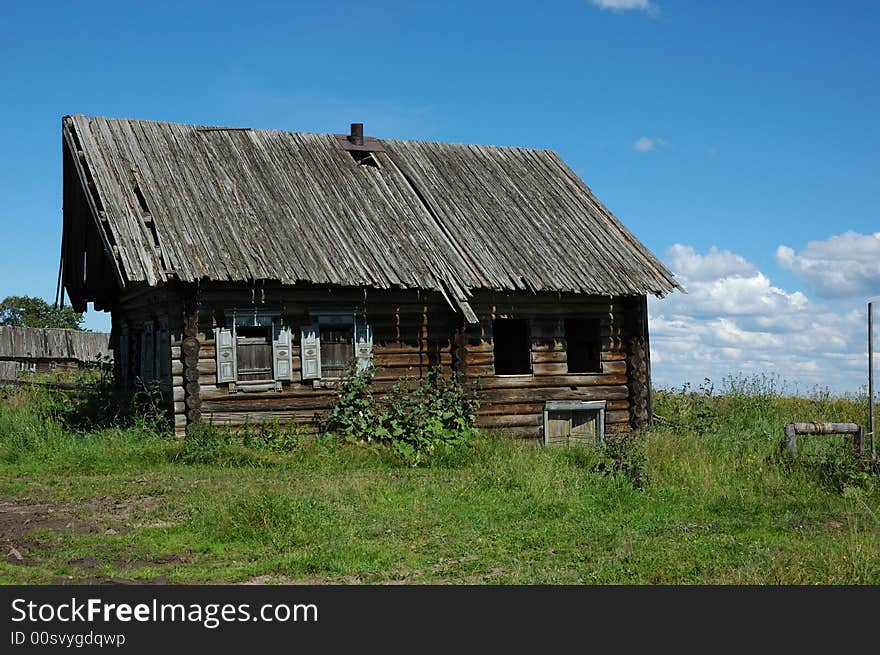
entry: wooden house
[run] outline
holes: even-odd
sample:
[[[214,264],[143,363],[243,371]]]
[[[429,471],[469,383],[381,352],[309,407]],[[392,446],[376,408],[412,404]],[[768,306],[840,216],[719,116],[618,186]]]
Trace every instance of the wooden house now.
[[[24,373],[42,373],[59,370],[73,370],[87,368],[102,368],[109,369],[113,362],[113,353],[109,346],[110,334],[67,329],[0,326],[0,380],[16,380]]]
[[[179,433],[198,420],[233,426],[268,419],[309,423],[336,400],[334,388],[353,360],[360,367],[375,365],[374,391],[380,394],[402,376],[424,376],[433,365],[462,374],[476,386],[481,401],[479,425],[553,443],[628,431],[650,421],[650,360],[645,296],[666,294],[678,286],[672,274],[617,220],[555,153],[546,150],[380,139],[363,136],[362,124],[353,124],[349,134],[312,134],[76,116],[63,117],[64,220],[62,254],[63,284],[77,311],[90,302],[112,313],[112,339],[120,383],[156,380],[164,390]]]

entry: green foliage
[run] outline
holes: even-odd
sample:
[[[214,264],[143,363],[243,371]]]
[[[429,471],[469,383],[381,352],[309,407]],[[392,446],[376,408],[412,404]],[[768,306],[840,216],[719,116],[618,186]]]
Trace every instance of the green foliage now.
[[[148,423],[135,421],[128,425],[96,425],[86,431],[72,430],[58,416],[64,416],[66,400],[57,392],[36,388],[20,388],[0,393],[0,461],[20,467],[60,473],[82,473],[115,471],[141,467],[147,462],[162,460],[173,450],[173,443],[160,435]]]
[[[339,388],[339,400],[322,424],[323,430],[337,435],[350,442],[379,443],[388,445],[401,460],[410,466],[418,466],[432,461],[436,463],[451,463],[455,454],[467,448],[475,436],[476,401],[456,377],[443,377],[437,369],[432,369],[425,378],[400,380],[396,383],[380,405],[369,391],[374,369],[358,372],[354,366]]]
[[[272,421],[244,426],[239,432],[242,445],[247,448],[280,453],[289,452],[300,446],[306,436],[300,426],[293,422],[283,423]]]
[[[70,307],[59,308],[51,305],[41,298],[29,296],[7,296],[0,304],[0,325],[20,327],[81,329],[84,314],[76,312]]]
[[[870,462],[858,456],[847,443],[837,443],[824,450],[815,463],[816,468],[823,483],[841,493],[851,493],[855,490],[872,492],[877,482],[877,477],[874,473]]]
[[[660,418],[655,432],[665,435],[675,435],[684,443],[693,438],[700,438],[701,450],[710,449],[712,460],[724,460],[737,469],[753,471],[755,475],[768,473],[767,467],[772,467],[773,473],[808,479],[838,492],[851,487],[864,488],[876,479],[842,439],[831,436],[803,436],[798,439],[799,457],[794,463],[779,454],[784,424],[795,422],[840,422],[865,423],[866,400],[859,398],[834,397],[825,389],[814,388],[808,396],[788,394],[786,383],[775,375],[759,374],[750,376],[729,376],[723,379],[720,394],[714,393],[714,386],[707,378],[695,393],[687,384],[679,390],[658,390],[654,396],[654,411]]]
[[[258,467],[273,466],[276,462],[270,457],[255,448],[243,445],[240,436],[229,430],[203,422],[194,425],[182,440],[179,450],[175,451],[170,458],[173,462],[189,465],[203,465],[223,468],[232,467]]]
[[[372,367],[360,372],[353,362],[347,375],[341,382],[337,392],[338,398],[337,402],[320,424],[323,431],[333,433],[347,441],[354,442],[363,440],[371,441],[373,432],[379,423],[380,411],[370,391],[369,387],[376,370]]]
[[[595,465],[592,470],[605,474],[620,476],[628,480],[635,489],[644,489],[649,480],[647,470],[647,459],[641,437],[638,433],[608,436],[601,445],[599,449],[603,459]]]
[[[706,434],[714,428],[717,420],[718,403],[714,393],[714,386],[709,379],[705,378],[695,391],[689,382],[684,384],[680,389],[669,391],[661,391],[657,393],[660,409],[656,411],[662,414],[665,420],[676,427],[702,434]]]
[[[170,422],[163,404],[161,393],[157,385],[142,386],[133,391],[116,387],[109,372],[103,371],[98,379],[74,391],[39,387],[34,385],[30,399],[35,410],[48,419],[55,421],[65,429],[82,432],[104,429],[134,429],[144,432],[154,432],[161,435],[170,435]]]

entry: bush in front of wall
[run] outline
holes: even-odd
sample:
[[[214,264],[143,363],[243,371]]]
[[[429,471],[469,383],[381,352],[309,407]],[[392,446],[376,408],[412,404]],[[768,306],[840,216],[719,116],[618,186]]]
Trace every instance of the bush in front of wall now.
[[[339,387],[337,403],[322,423],[322,429],[352,442],[365,443],[377,442],[388,445],[398,458],[410,466],[419,466],[434,460],[445,458],[471,444],[476,433],[476,401],[456,377],[443,377],[438,369],[432,369],[425,378],[399,380],[379,403],[368,389],[374,373],[373,368],[359,372],[353,369]]]

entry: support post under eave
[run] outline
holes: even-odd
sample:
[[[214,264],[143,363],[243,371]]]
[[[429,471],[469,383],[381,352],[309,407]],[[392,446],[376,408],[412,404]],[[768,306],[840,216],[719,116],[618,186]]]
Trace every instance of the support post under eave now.
[[[181,357],[183,361],[183,373],[184,397],[186,420],[186,434],[190,433],[192,429],[201,419],[201,403],[198,366],[199,358],[200,342],[198,338],[198,315],[199,311],[198,302],[195,294],[187,294],[184,304],[183,329],[183,339],[181,343]]]
[[[467,335],[467,323],[465,318],[460,313],[458,316],[458,323],[453,334],[452,345],[452,367],[455,374],[463,381],[467,378],[467,370],[468,366],[467,355],[468,336]]]
[[[650,362],[647,321],[647,304],[645,296],[626,298],[625,303],[625,314],[627,382],[630,411],[630,424],[633,429],[649,428],[652,423],[652,417],[650,379]]]

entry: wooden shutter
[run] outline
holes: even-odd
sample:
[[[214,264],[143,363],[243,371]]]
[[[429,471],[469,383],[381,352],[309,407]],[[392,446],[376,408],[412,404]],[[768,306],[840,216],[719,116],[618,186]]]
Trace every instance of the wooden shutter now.
[[[273,328],[274,337],[272,346],[273,350],[273,368],[275,380],[292,380],[291,332],[290,327],[282,325],[276,324]]]
[[[372,332],[370,326],[356,321],[355,325],[354,346],[358,373],[362,372],[368,369],[372,363],[373,353],[373,341]]]
[[[141,378],[143,382],[150,382],[155,378],[154,365],[154,327],[153,322],[149,321],[144,323],[141,338]]]
[[[235,382],[236,378],[236,363],[235,342],[231,329],[219,327],[214,329],[215,335],[216,365],[217,383]]]
[[[318,323],[301,327],[301,364],[302,380],[320,379],[321,375],[320,356],[320,331]]]

